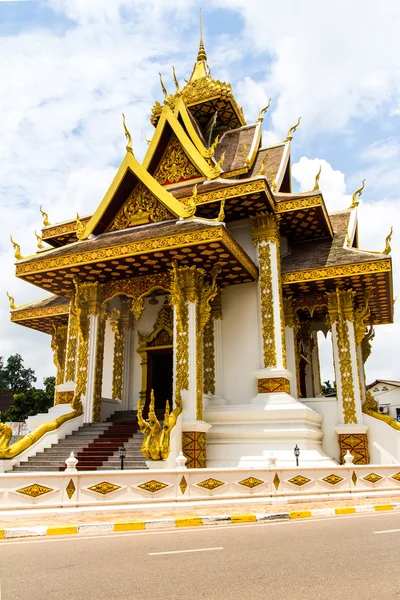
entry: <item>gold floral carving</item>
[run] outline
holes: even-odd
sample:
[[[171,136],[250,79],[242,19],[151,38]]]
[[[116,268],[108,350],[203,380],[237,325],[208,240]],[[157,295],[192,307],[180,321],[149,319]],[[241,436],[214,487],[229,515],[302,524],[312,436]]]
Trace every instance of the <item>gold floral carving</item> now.
[[[357,479],[358,481],[357,475],[355,471],[353,471],[352,478],[353,485],[356,486],[357,484]]]
[[[69,499],[71,499],[76,490],[74,483],[72,479],[71,478],[67,486],[66,487],[66,492]]]
[[[290,394],[290,383],[288,379],[281,377],[283,378],[272,378],[258,379],[257,383],[258,393],[273,393],[284,392]]]
[[[209,227],[191,232],[159,237],[121,245],[79,252],[68,256],[57,255],[50,258],[32,262],[25,261],[16,265],[16,276],[21,276],[69,267],[76,267],[82,264],[87,264],[104,260],[110,261],[115,259],[139,255],[145,252],[160,252],[171,249],[195,245],[202,243],[221,242],[239,261],[253,279],[257,278],[257,268],[245,252],[229,233],[223,225],[214,227]]]
[[[74,294],[71,300],[69,313],[68,334],[67,347],[66,364],[65,381],[68,382],[75,381],[76,357],[78,338],[77,316],[75,308],[75,296]]]
[[[293,484],[297,486],[302,486],[310,482],[311,480],[305,476],[299,475],[288,480],[288,482]]]
[[[166,292],[170,292],[171,282],[171,276],[170,272],[163,272],[134,278],[115,280],[111,280],[105,284],[103,295],[103,303],[108,302],[117,296],[122,295],[127,296],[135,301],[132,310],[137,321],[139,319],[144,307],[143,298],[149,295],[155,290],[160,289]]]
[[[260,269],[259,281],[261,300],[261,317],[262,323],[263,345],[264,367],[272,367],[276,366],[276,354],[275,329],[273,307],[272,272],[271,265],[271,251],[268,243],[262,243],[258,245],[259,261],[259,271]]]
[[[251,489],[255,488],[264,483],[264,481],[259,479],[252,476],[238,482],[241,485]]]
[[[124,338],[124,333],[120,324],[120,311],[114,307],[110,312],[109,321],[114,334],[113,370],[112,375],[112,399],[122,399],[123,373]]]
[[[86,282],[80,284],[81,301],[86,304],[87,311],[88,315],[97,315],[100,310],[102,298],[102,285],[97,282]]]
[[[315,311],[326,310],[328,305],[328,301],[326,295],[320,294],[314,294],[312,295],[304,295],[298,298],[293,301],[293,308],[295,313],[299,311],[299,310],[308,311],[312,319],[313,318]]]
[[[56,373],[56,385],[60,385],[64,382],[64,378],[66,354],[66,350],[68,331],[68,326],[56,326],[53,322],[53,327],[51,347],[53,351],[53,359],[57,370]],[[58,394],[56,391],[55,400],[55,404],[59,403]]]
[[[334,474],[332,474],[328,476],[324,478],[323,477],[323,481],[330,484],[331,485],[335,485],[343,481],[343,478]]]
[[[266,192],[266,186],[265,181],[257,180],[256,181],[244,184],[236,184],[232,183],[231,185],[224,184],[221,188],[210,192],[200,193],[197,195],[196,200],[197,205],[222,201],[224,199],[236,198],[236,197],[255,193]],[[222,176],[230,175],[230,173],[223,173]]]
[[[283,285],[287,285],[309,281],[322,280],[343,277],[347,277],[355,275],[360,275],[376,273],[391,272],[391,266],[390,259],[386,260],[382,260],[357,264],[344,265],[317,269],[312,269],[305,271],[297,271],[283,274]]]
[[[352,433],[350,434],[339,434],[339,440],[340,456],[342,464],[344,464],[344,457],[348,451],[354,456],[354,464],[369,464],[370,460],[368,448],[368,441],[367,434],[361,433]]]
[[[115,491],[122,488],[119,486],[105,481],[90,487],[88,489],[102,495],[106,495]]]
[[[374,484],[381,480],[382,478],[383,477],[379,475],[374,473],[370,473],[370,474],[362,478],[365,480],[369,482]]]
[[[14,322],[25,321],[23,320],[39,319],[49,317],[69,314],[69,302],[61,305],[46,307],[17,310],[11,313],[11,321]]]
[[[275,215],[267,213],[260,213],[251,218],[252,224],[252,235],[255,246],[260,241],[269,242],[279,244],[280,239],[279,232],[279,220]]]
[[[206,468],[206,433],[197,431],[193,432],[182,432],[182,451],[187,460],[186,465],[187,468]]]
[[[209,490],[211,491],[225,484],[221,481],[213,478],[209,478],[201,482],[197,483],[198,486]]]
[[[94,423],[99,423],[101,420],[101,404],[102,394],[103,372],[104,354],[105,334],[106,322],[105,315],[101,314],[98,318],[98,322],[96,344],[95,369],[94,372],[93,399],[92,419]]]
[[[186,180],[202,177],[202,175],[190,161],[177,137],[173,133],[164,154],[155,172],[154,177],[161,185],[166,185]]]
[[[53,491],[53,489],[39,484],[33,484],[17,490],[16,490],[18,493],[26,495],[35,498]]]
[[[308,208],[317,207],[323,205],[322,196],[320,195],[303,198],[295,198],[290,200],[277,202],[275,212],[279,214],[296,210]]]
[[[204,379],[203,386],[204,384],[204,393],[215,395],[215,358],[214,335],[214,320],[210,319],[204,327],[203,336],[203,347],[204,363],[203,367]]]
[[[164,483],[160,482],[156,480],[151,480],[149,481],[144,483],[138,486],[140,488],[146,491],[151,493],[155,493],[167,487],[168,487],[168,485]]]
[[[285,297],[282,299],[283,305],[284,318],[285,326],[292,328],[294,327],[294,316],[293,303],[291,298],[287,298]]]
[[[158,222],[173,219],[174,217],[141,181],[131,193],[123,206],[109,227],[108,231],[122,230],[142,224],[150,222]]]
[[[74,221],[65,224],[55,225],[42,230],[42,239],[44,240],[50,238],[57,237],[70,234],[75,233],[77,229],[77,224],[75,219]],[[85,217],[80,219],[80,222],[86,225],[89,221],[91,217]]]
[[[237,126],[239,127],[246,124],[242,110],[234,98],[231,85],[212,78],[208,75],[188,82],[183,88],[173,95],[168,95],[163,102],[168,105],[173,111],[177,98],[181,97],[186,106],[194,105],[199,103],[217,99],[230,103],[237,119]],[[152,108],[151,121],[155,126],[161,114],[162,108],[161,104],[157,101]]]
[[[275,487],[276,490],[278,490],[280,483],[280,479],[278,473],[275,473],[274,480],[273,478],[273,483]]]
[[[344,424],[357,424],[355,393],[355,383],[353,380],[353,370],[351,350],[349,324],[352,326],[354,319],[354,309],[353,305],[355,292],[351,290],[338,290],[327,293],[328,303],[328,312],[331,325],[336,325],[336,336],[332,336],[332,342],[336,338],[337,349],[338,353],[340,374],[340,385],[338,388],[338,392],[341,396],[343,410]]]

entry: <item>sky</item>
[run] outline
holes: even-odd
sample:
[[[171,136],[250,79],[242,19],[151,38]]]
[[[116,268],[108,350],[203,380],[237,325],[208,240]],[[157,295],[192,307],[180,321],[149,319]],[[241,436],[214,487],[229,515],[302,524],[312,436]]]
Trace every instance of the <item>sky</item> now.
[[[120,115],[124,111],[133,139],[135,155],[141,159],[147,146],[143,137],[151,137],[150,111],[154,100],[162,101],[158,72],[162,73],[166,87],[173,92],[172,64],[181,82],[190,75],[198,48],[199,1],[195,0],[0,0],[0,357],[20,352],[26,365],[35,369],[40,385],[44,377],[54,373],[49,336],[10,323],[6,289],[19,305],[45,296],[42,290],[14,278],[14,257],[9,238],[11,233],[25,256],[36,251],[35,229],[41,230],[40,203],[45,208],[52,223],[74,217],[77,210],[81,215],[91,214],[101,201],[126,150]],[[320,186],[329,211],[347,208],[362,179],[367,181],[358,211],[360,248],[382,251],[391,225],[395,225],[392,246],[395,296],[400,288],[400,239],[398,227],[400,212],[400,37],[398,33],[400,2],[388,0],[378,6],[371,0],[279,0],[209,0],[203,3],[204,40],[212,76],[232,84],[236,99],[243,107],[247,122],[253,122],[269,98],[273,100],[264,122],[263,145],[283,140],[289,127],[303,116],[292,143],[292,170],[294,190],[312,190],[316,173],[322,164]],[[367,379],[399,379],[400,326],[396,316],[396,324],[377,327],[372,354],[367,364]],[[329,341],[321,346],[322,380],[333,378]]]

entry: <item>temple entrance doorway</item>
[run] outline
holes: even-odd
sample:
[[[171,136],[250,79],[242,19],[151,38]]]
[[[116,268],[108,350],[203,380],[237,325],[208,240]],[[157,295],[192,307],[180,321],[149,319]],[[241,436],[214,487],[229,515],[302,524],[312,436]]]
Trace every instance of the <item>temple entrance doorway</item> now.
[[[147,409],[150,401],[150,390],[154,390],[156,412],[158,410],[164,413],[166,402],[168,399],[171,407],[173,383],[173,353],[172,348],[169,349],[149,350],[147,354],[147,373],[146,400],[145,409]]]

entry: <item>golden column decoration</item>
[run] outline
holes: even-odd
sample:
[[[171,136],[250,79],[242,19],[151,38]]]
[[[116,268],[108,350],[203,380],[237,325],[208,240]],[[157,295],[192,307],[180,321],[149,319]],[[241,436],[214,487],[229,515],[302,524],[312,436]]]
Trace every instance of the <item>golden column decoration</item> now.
[[[204,362],[203,369],[204,379],[203,383],[204,387],[204,393],[215,395],[216,391],[215,384],[215,356],[214,333],[214,320],[210,319],[204,328],[203,335],[203,344]]]
[[[281,276],[280,242],[279,227],[279,217],[268,213],[258,213],[252,220],[252,233],[253,241],[258,250],[259,266],[259,285],[263,354],[263,369],[277,369],[286,370],[285,322],[284,317]],[[289,380],[284,377],[272,378],[270,383],[267,378],[258,380],[258,386],[259,392],[288,391],[290,387]],[[279,379],[277,390],[277,381],[271,381]]]
[[[340,453],[342,462],[348,450],[354,455],[354,464],[369,464],[367,429],[362,423],[361,391],[359,378],[360,372],[357,354],[357,339],[359,340],[355,323],[354,299],[356,294],[354,290],[341,290],[337,287],[336,291],[327,293],[329,319],[331,326],[337,388],[338,401],[341,406],[341,417],[343,424],[336,428],[339,438]]]
[[[57,370],[56,373],[56,387],[64,382],[65,365],[66,357],[66,351],[68,331],[68,326],[62,325],[57,326],[53,324],[51,347],[53,351],[53,359]],[[59,394],[56,390],[55,397],[55,404],[58,404],[60,400]]]
[[[89,328],[90,330],[88,304],[85,300],[86,293],[85,288],[81,289],[81,285],[77,277],[74,281],[75,288],[74,311],[76,316],[78,339],[78,354],[76,376],[76,381],[75,394],[72,408],[77,409],[81,403],[81,398],[86,392],[88,369]]]
[[[78,338],[78,333],[77,316],[75,302],[75,293],[74,291],[70,303],[68,327],[67,349],[65,373],[65,382],[75,382],[76,370],[76,361]]]
[[[124,336],[120,321],[121,311],[115,308],[112,308],[109,317],[109,321],[114,334],[114,346],[113,363],[112,386],[112,399],[122,399],[123,371]]]

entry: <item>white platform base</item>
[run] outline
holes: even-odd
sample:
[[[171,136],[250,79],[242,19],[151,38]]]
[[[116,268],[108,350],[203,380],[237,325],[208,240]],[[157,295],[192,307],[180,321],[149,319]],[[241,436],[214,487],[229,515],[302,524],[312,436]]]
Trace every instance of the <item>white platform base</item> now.
[[[35,429],[44,424],[52,421],[59,417],[74,412],[70,404],[59,404],[50,408],[47,413],[38,413],[37,415],[31,416],[26,419],[26,423],[29,431],[35,430]]]
[[[300,450],[299,463],[304,466],[318,466],[337,465],[336,461],[325,454],[322,448],[322,433],[321,428],[322,416],[302,403],[293,399],[290,403],[273,404],[268,402],[257,404],[210,407],[204,412],[204,418],[212,427],[207,435],[207,467],[213,468],[222,467],[268,467],[270,454],[277,458],[276,466],[281,467],[295,466],[294,448],[297,443]]]

